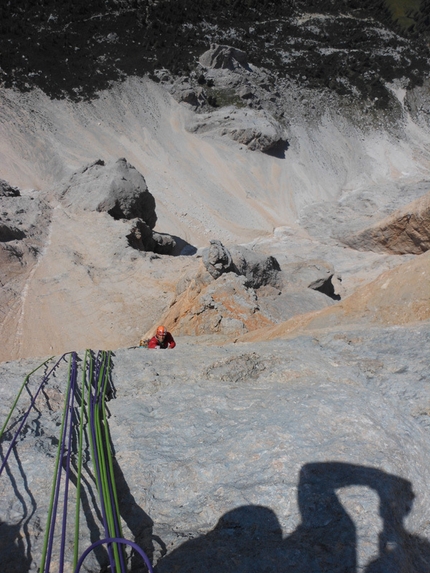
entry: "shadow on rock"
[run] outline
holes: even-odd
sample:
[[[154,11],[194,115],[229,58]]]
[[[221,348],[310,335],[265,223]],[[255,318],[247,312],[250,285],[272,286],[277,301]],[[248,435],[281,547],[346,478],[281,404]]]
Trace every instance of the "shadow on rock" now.
[[[123,472],[115,458],[113,458],[113,465],[115,480],[118,490],[120,514],[133,536],[133,540],[146,554],[151,561],[153,560],[154,550],[153,541],[155,540],[161,548],[162,555],[164,555],[166,550],[164,542],[158,537],[153,535],[153,521],[137,503],[124,476]],[[133,552],[130,571],[146,571],[141,557],[135,552]]]
[[[27,573],[30,569],[33,561],[32,554],[32,547],[30,529],[30,522],[37,508],[35,499],[29,487],[27,479],[17,452],[14,450],[13,454],[18,467],[24,491],[18,486],[18,482],[13,475],[9,468],[8,463],[5,467],[7,476],[10,480],[16,498],[19,502],[22,512],[20,520],[15,524],[8,524],[0,521],[0,553],[2,561],[2,570],[11,573]],[[0,450],[3,460],[3,454],[1,446]]]
[[[427,540],[410,534],[404,527],[403,520],[411,510],[414,495],[410,481],[374,468],[334,462],[306,464],[301,470],[298,487],[298,500],[302,522],[291,535],[283,539],[280,525],[274,511],[270,508],[252,505],[239,507],[223,515],[213,530],[204,536],[188,541],[159,562],[156,569],[157,573],[213,573],[221,571],[225,573],[308,573],[312,572],[339,573],[355,573],[357,569],[357,537],[355,524],[336,495],[336,489],[352,486],[361,486],[370,488],[378,494],[383,527],[379,535],[379,554],[365,569],[366,573],[400,573],[406,571],[421,573],[429,571],[430,555],[430,545]]]
[[[290,146],[289,142],[284,140],[281,140],[268,149],[263,151],[266,155],[280,159],[285,159],[287,150],[288,150]]]
[[[9,525],[0,521],[0,553],[2,556],[2,564],[3,570],[9,573],[27,573],[30,569],[32,561],[31,557],[27,554],[24,540],[22,536],[21,528],[20,524],[16,525]]]
[[[183,256],[191,256],[197,253],[197,248],[178,236],[172,235],[172,237],[175,242],[176,246],[171,254],[174,256],[180,255]]]

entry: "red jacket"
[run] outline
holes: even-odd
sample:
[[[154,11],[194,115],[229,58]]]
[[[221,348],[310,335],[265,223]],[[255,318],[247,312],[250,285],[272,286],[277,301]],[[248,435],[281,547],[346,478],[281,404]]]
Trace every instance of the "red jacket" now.
[[[176,344],[170,332],[167,332],[163,342],[160,343],[156,336],[152,337],[148,344],[148,348],[156,349],[157,348],[165,349],[168,348],[173,348],[177,345]]]

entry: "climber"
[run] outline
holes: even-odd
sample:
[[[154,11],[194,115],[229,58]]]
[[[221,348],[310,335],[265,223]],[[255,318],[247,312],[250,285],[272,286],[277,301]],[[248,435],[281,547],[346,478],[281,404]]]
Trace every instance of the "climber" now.
[[[176,344],[170,332],[168,332],[165,326],[158,326],[155,336],[151,338],[148,344],[148,348],[157,349],[162,348],[160,349],[173,348],[177,345]]]

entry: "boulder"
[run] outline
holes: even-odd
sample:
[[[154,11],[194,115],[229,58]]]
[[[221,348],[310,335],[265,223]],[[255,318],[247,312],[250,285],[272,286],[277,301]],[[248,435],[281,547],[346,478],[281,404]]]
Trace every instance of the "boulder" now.
[[[213,43],[215,44],[211,44],[210,49],[205,52],[200,56],[199,61],[201,65],[207,68],[218,69],[228,69],[232,71],[238,68],[243,68],[248,69],[249,67],[246,53],[239,49],[226,45],[221,45]]]
[[[172,254],[176,246],[176,242],[170,235],[157,233],[152,230],[144,221],[138,219],[133,222],[130,232],[127,236],[128,241],[130,246],[141,251],[151,251],[160,254]]]
[[[102,160],[98,160],[75,173],[63,187],[60,193],[60,199],[65,206],[77,210],[83,210],[107,212],[115,219],[131,219],[138,218],[143,220],[151,229],[155,226],[157,219],[155,211],[155,199],[148,190],[144,177],[124,158],[120,158],[114,163],[107,165]]]
[[[174,250],[176,246],[176,242],[171,235],[158,233],[153,232],[152,238],[155,244],[154,247],[154,252],[160,254],[171,254]]]
[[[210,275],[215,279],[225,273],[231,272],[245,277],[245,287],[257,288],[269,284],[275,287],[279,285],[278,274],[280,270],[279,264],[275,258],[271,256],[267,256],[256,253],[242,246],[234,245],[229,251],[219,240],[211,240],[209,249],[204,250],[202,256],[203,262]]]
[[[270,114],[264,110],[254,110],[242,108],[238,109],[232,106],[228,106],[210,113],[200,114],[192,117],[185,127],[190,133],[226,136],[240,144],[244,145],[252,151],[259,151],[266,152],[279,145],[286,142],[286,135],[284,127]]]
[[[335,272],[333,265],[323,260],[308,260],[303,262],[289,263],[283,266],[281,278],[284,286],[290,289],[299,289],[308,288],[322,292],[325,294],[330,294],[326,291],[334,291],[334,287],[332,282]]]
[[[130,246],[138,250],[145,251],[153,251],[154,249],[155,243],[153,239],[153,235],[152,230],[143,220],[138,219],[133,222],[131,227],[130,232],[127,236],[128,241]]]
[[[205,266],[210,275],[215,279],[216,279],[224,273],[229,272],[233,272],[234,270],[230,253],[219,240],[210,240],[210,247],[203,252],[202,259]]]
[[[279,286],[279,277],[280,267],[278,261],[272,256],[268,256],[256,253],[242,246],[235,245],[230,250],[231,255],[235,270],[239,274],[245,276],[246,280],[246,285],[253,288],[258,288],[264,285],[270,285],[275,287]]]

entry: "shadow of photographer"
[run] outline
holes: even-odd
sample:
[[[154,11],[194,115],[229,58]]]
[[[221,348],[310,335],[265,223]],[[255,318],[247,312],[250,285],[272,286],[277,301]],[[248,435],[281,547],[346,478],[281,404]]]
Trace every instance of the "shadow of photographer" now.
[[[404,479],[375,468],[338,462],[308,463],[301,468],[298,487],[298,502],[301,515],[301,523],[291,535],[283,539],[280,525],[274,511],[267,507],[251,505],[236,508],[222,516],[213,530],[203,536],[188,541],[158,562],[156,573],[213,573],[221,571],[225,573],[355,573],[357,569],[357,536],[355,524],[341,503],[336,493],[338,489],[351,486],[361,486],[370,488],[378,494],[383,525],[379,535],[379,554],[365,569],[365,573],[422,573],[430,571],[430,543],[425,539],[412,535],[405,529],[403,521],[412,508],[414,497],[411,483]]]

